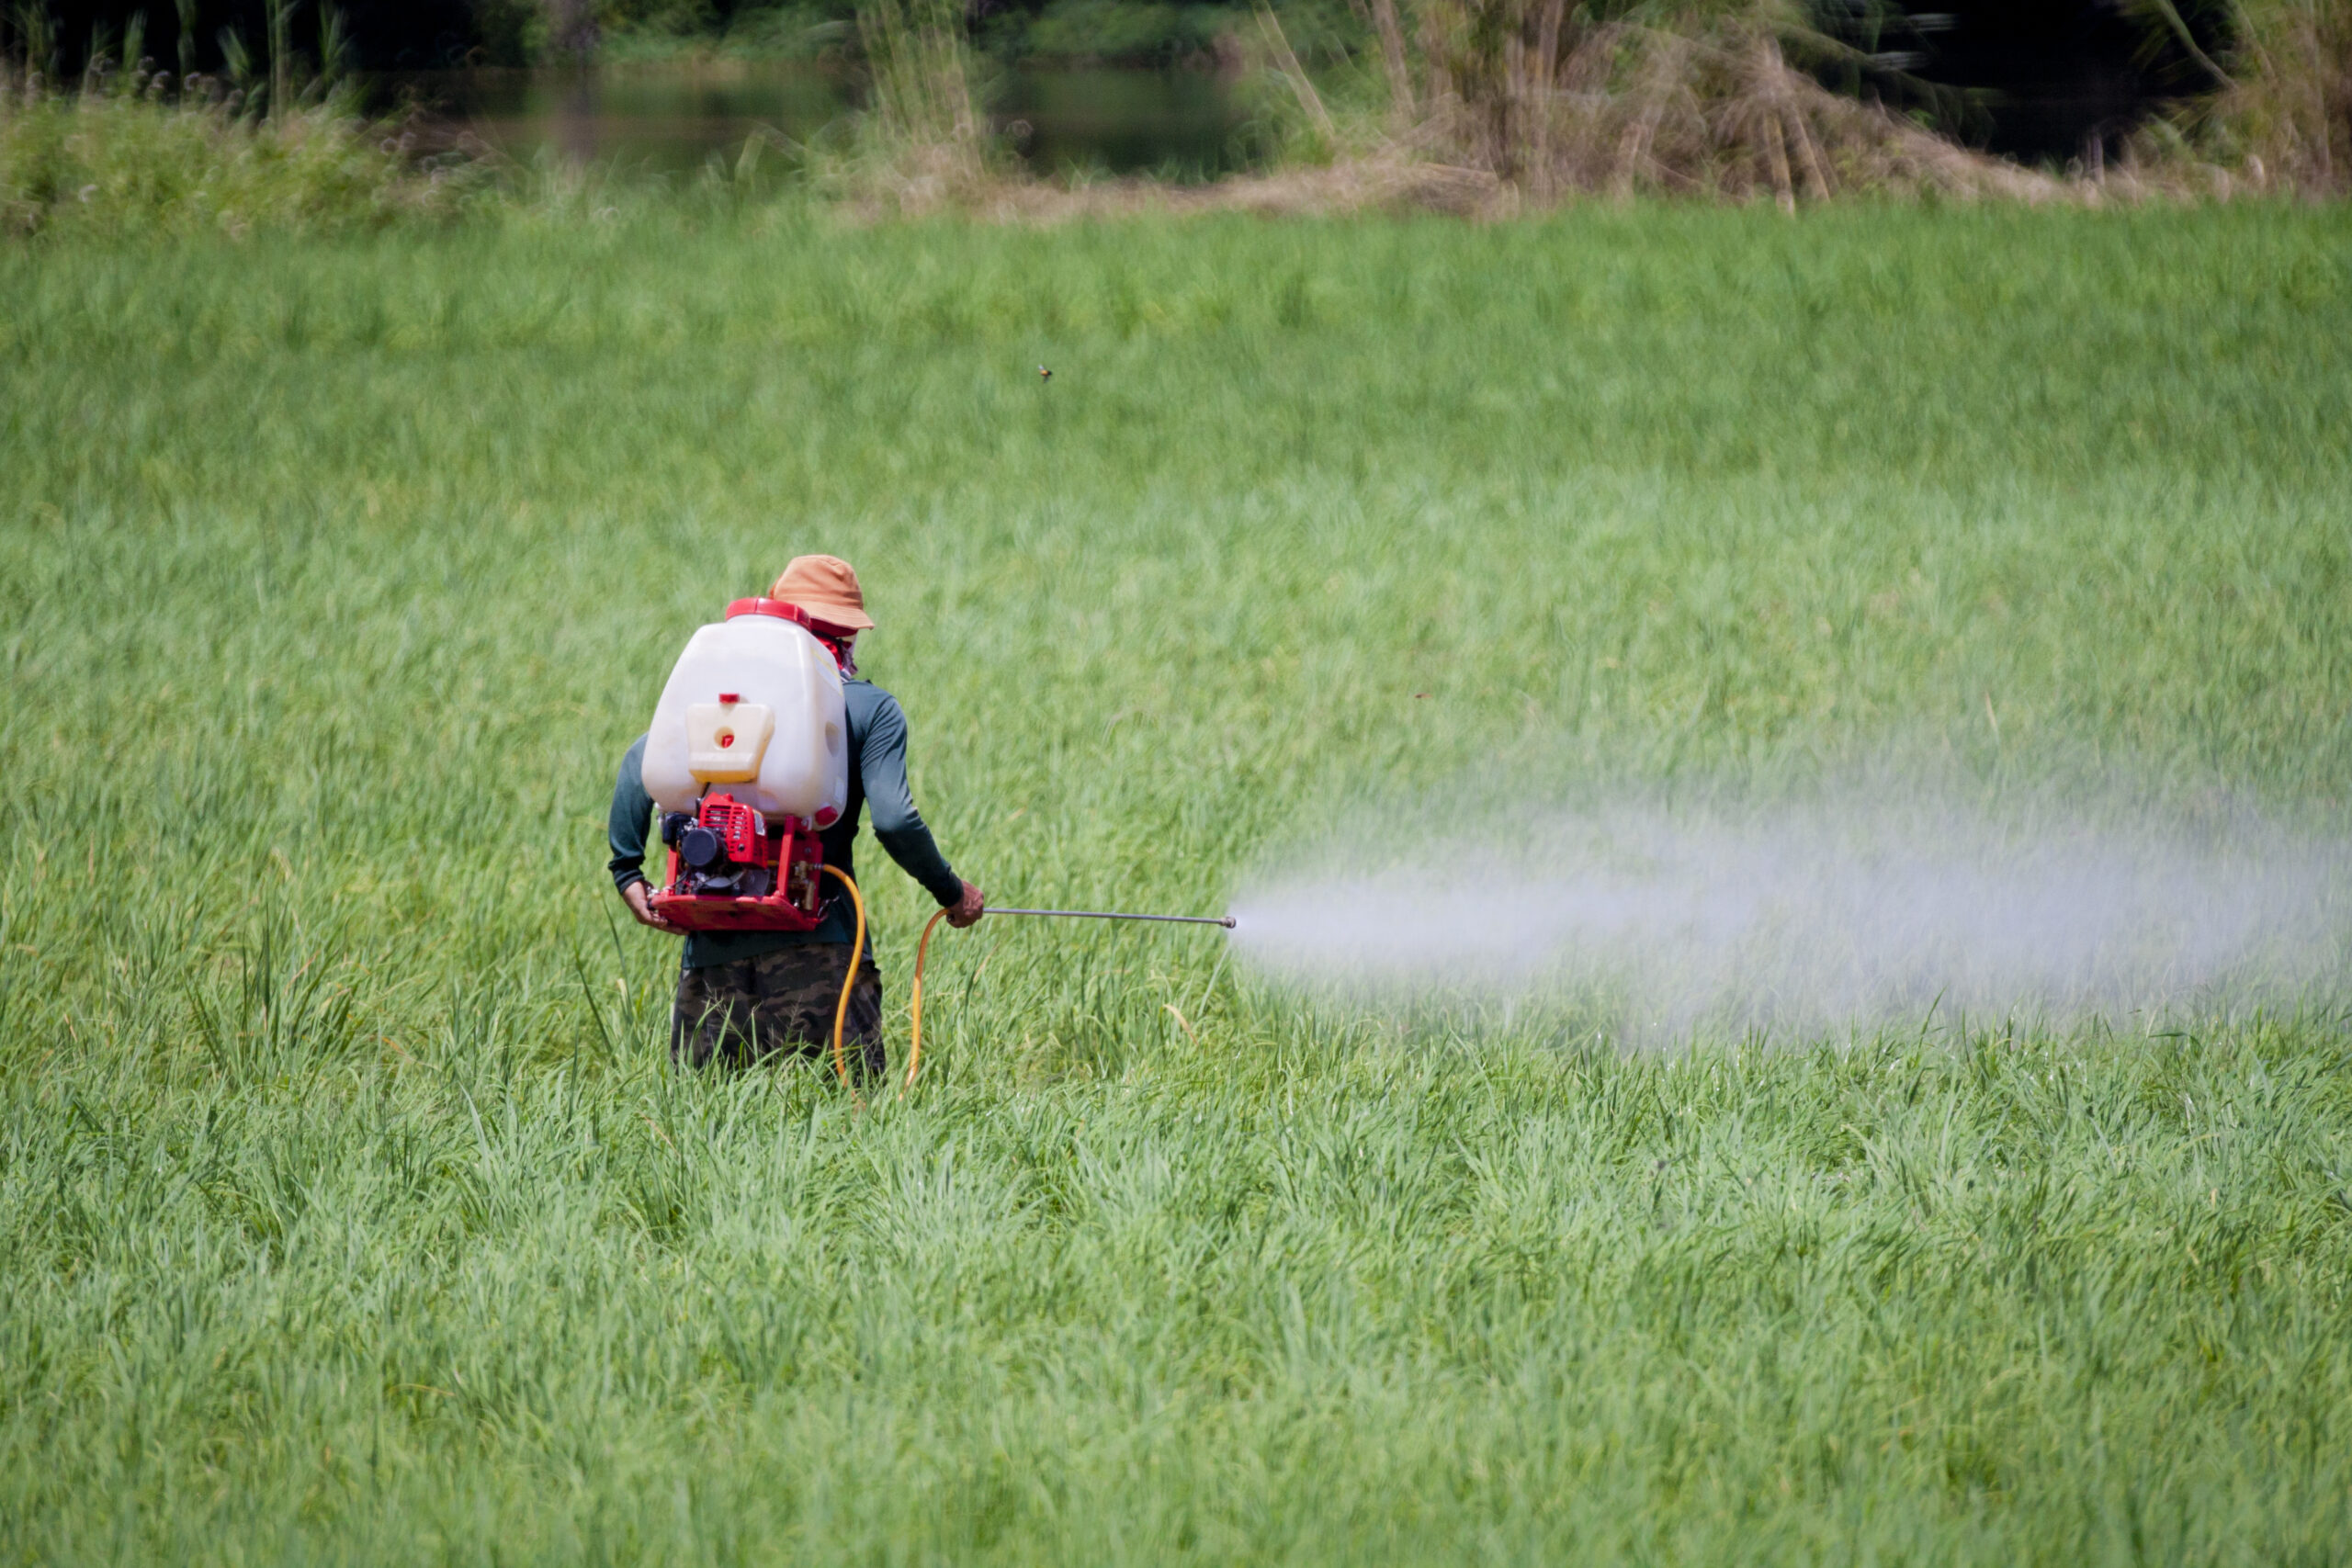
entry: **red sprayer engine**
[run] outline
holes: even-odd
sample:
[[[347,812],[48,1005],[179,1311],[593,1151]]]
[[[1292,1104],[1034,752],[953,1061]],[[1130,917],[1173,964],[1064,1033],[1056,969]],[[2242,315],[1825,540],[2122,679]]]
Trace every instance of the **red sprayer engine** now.
[[[674,925],[690,930],[810,931],[820,923],[821,846],[815,825],[788,816],[771,821],[728,793],[707,795],[694,813],[664,813],[660,827],[667,851],[667,874],[650,900],[655,910]]]

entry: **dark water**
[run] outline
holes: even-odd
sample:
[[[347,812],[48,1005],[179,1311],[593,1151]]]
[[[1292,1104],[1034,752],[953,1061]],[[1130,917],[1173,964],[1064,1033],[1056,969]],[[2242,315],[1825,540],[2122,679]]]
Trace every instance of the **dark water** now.
[[[847,79],[815,65],[780,62],[734,65],[611,67],[590,71],[485,70],[421,73],[381,81],[377,93],[387,105],[404,94],[425,110],[427,127],[452,135],[464,131],[525,163],[550,154],[575,163],[605,162],[652,175],[692,173],[715,157],[733,159],[752,137],[775,135],[804,142],[855,107],[855,88]],[[991,119],[1016,152],[1041,173],[1156,171],[1182,177],[1211,178],[1238,167],[1243,154],[1244,118],[1223,82],[1209,73],[1191,71],[1067,69],[1010,72],[996,80],[989,96]]]
[[[1211,178],[1238,170],[1246,160],[1246,118],[1224,82],[1200,72],[1092,69],[1010,73],[992,97],[993,119],[1012,132],[1015,148],[1041,174],[1095,168],[1112,174],[1154,171],[1182,177]]]

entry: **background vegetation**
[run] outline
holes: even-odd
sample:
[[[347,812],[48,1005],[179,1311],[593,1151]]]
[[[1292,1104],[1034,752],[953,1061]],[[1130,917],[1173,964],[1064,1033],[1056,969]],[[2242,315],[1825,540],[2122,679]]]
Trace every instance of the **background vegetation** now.
[[[678,1079],[661,1069],[670,942],[613,923],[600,830],[609,775],[688,628],[804,548],[855,559],[883,625],[862,655],[912,714],[917,791],[953,859],[999,897],[1215,909],[1247,869],[1365,801],[1808,773],[1921,749],[1992,798],[2093,768],[2195,812],[2245,805],[2340,830],[2352,778],[2352,276],[2343,208],[2158,210],[1595,209],[1525,224],[1142,220],[1048,230],[635,215],[320,238],[141,243],[59,226],[0,256],[0,1561],[675,1561],[2344,1562],[2352,1536],[2352,1026],[2326,998],[2297,1016],[2113,1017],[2072,1032],[1941,1017],[1897,1035],[1620,1055],[1573,1016],[1363,1015],[1261,989],[1204,936],[988,925],[943,941],[927,1088],[865,1111],[806,1071]],[[884,969],[900,1008],[921,897],[867,848]]]
[[[14,62],[0,116],[25,84],[116,87],[134,77],[145,96],[185,102],[188,79],[206,78],[246,110],[289,107],[305,82],[332,81],[351,64],[632,61],[786,58],[812,61],[854,83],[864,106],[849,132],[863,178],[830,184],[895,209],[999,205],[1010,163],[990,107],[989,72],[1030,57],[1193,67],[1240,84],[1253,112],[1246,159],[1264,168],[1414,166],[1419,177],[1371,182],[1459,209],[1504,211],[1581,194],[1765,197],[1786,208],[1842,194],[2071,197],[2226,196],[2244,190],[2335,196],[2352,177],[2352,11],[2337,0],[2136,0],[2124,6],[2046,7],[2040,22],[1987,0],[1928,13],[1871,0],[1293,0],[1284,4],[1152,6],[1093,0],[983,6],[945,0],[808,0],[782,7],[670,0],[451,0],[397,19],[299,0],[177,4],[146,55],[147,13],[104,4],[75,26],[41,3],[18,6],[0,26],[0,52]],[[0,120],[0,141],[61,141]],[[131,132],[146,158],[167,143]],[[2018,153],[2038,175],[1981,152]]]

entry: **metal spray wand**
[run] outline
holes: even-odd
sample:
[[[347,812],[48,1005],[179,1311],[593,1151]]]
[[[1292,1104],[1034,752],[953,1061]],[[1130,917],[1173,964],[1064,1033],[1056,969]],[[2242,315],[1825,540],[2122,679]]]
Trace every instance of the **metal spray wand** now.
[[[1198,917],[1138,913],[1026,908],[1001,908],[990,907],[984,909],[983,918],[995,915],[1090,919],[1103,919],[1209,924],[1232,929],[1238,924],[1235,917]]]

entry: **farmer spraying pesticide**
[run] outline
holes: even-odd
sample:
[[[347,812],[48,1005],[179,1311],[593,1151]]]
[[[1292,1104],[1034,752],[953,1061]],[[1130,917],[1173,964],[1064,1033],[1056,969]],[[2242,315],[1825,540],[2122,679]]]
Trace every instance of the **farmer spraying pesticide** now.
[[[905,773],[906,718],[891,694],[854,676],[854,639],[872,626],[853,569],[832,556],[797,557],[764,598],[736,600],[723,621],[700,627],[673,667],[648,731],[624,754],[607,824],[614,883],[640,924],[687,936],[673,1021],[673,1055],[681,1064],[746,1063],[781,1049],[830,1050],[837,1073],[877,1077],[888,1063],[880,1031],[880,979],[867,951],[865,904],[852,872],[851,852],[862,808],[871,804],[876,839],[941,904],[916,947],[904,1089],[911,1089],[921,1066],[923,964],[938,922],[966,929],[988,912],[980,890],[951,871],[911,802]],[[1233,918],[1007,908],[1002,914],[1233,928]],[[650,826],[658,819],[664,861],[658,883],[645,875]]]
[[[875,836],[895,861],[931,893],[952,926],[969,927],[984,911],[982,892],[952,871],[911,801],[906,773],[907,719],[890,694],[855,675],[854,638],[873,626],[852,567],[830,555],[795,558],[763,599],[737,600],[724,621],[702,627],[677,661],[648,732],[630,745],[618,770],[609,817],[610,871],[633,916],[646,927],[686,935],[671,1032],[673,1055],[680,1064],[746,1063],[783,1049],[811,1053],[829,1046],[870,1077],[883,1071],[880,978],[865,939],[863,905],[854,879],[853,848],[862,808],[871,807]],[[649,833],[658,818],[664,864],[658,886],[645,874]]]

